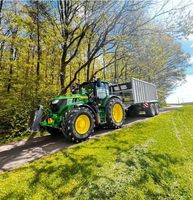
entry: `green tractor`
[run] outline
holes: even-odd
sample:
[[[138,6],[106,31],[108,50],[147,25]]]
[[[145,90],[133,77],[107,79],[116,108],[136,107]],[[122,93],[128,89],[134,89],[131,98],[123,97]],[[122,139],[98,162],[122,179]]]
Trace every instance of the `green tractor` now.
[[[110,128],[116,129],[121,127],[123,125],[125,118],[125,109],[123,104],[122,97],[116,95],[110,94],[109,83],[98,79],[95,81],[82,83],[79,87],[79,94],[75,94],[60,96],[58,96],[50,100],[50,104],[49,108],[44,109],[41,105],[35,115],[32,126],[32,131],[36,131],[41,128],[45,128],[50,134],[54,136],[62,134],[69,140],[75,142],[80,142],[86,140],[94,131],[95,126],[105,125]]]

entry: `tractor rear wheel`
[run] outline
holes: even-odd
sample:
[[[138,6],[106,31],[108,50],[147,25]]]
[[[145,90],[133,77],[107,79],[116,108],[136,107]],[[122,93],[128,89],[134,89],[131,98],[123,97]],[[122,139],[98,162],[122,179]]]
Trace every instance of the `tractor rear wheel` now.
[[[117,98],[112,98],[112,100],[111,98],[107,104],[106,109],[106,114],[107,124],[109,128],[119,128],[123,125],[125,118],[125,111],[123,107],[123,104],[121,100]]]
[[[91,111],[87,108],[81,107],[83,108],[78,108],[71,111],[67,114],[62,123],[62,131],[65,137],[69,140],[75,142],[80,142],[86,140],[94,131],[94,117]]]

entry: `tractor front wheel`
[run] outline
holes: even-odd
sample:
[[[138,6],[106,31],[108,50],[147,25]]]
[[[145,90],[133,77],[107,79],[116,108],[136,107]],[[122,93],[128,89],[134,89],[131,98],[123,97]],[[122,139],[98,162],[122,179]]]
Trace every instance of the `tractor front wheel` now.
[[[62,131],[66,138],[74,142],[80,142],[85,140],[90,136],[93,131],[94,133],[94,117],[91,111],[87,108],[81,107],[83,108],[78,108],[71,111],[70,111],[64,119],[62,125]]]
[[[109,128],[119,128],[123,125],[125,118],[125,111],[123,107],[123,104],[121,100],[117,98],[113,98],[112,100],[111,98],[107,104],[106,110],[106,114],[107,124]]]

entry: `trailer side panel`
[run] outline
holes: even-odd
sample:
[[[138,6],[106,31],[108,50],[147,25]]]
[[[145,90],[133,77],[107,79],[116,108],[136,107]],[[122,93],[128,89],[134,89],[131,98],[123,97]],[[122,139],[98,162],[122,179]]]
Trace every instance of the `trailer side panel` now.
[[[133,102],[135,104],[147,102],[157,102],[158,100],[157,96],[156,87],[154,84],[150,83],[140,80],[133,78],[131,82],[132,82],[132,86]]]

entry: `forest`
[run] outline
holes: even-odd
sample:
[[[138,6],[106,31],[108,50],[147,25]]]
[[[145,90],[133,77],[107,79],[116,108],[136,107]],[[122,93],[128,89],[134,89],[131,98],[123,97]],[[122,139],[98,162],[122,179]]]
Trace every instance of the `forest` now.
[[[85,0],[0,0],[0,133],[11,133],[15,136],[26,134],[28,125],[29,113],[33,110],[40,104],[45,105],[50,98],[56,95],[70,93],[73,84],[88,81],[98,77],[111,83],[120,83],[128,81],[133,77],[154,83],[157,85],[160,102],[163,103],[168,94],[178,85],[182,83],[185,79],[185,71],[188,66],[189,55],[183,51],[179,41],[185,38],[192,33],[192,29],[193,17],[187,8],[190,5],[176,5],[176,7],[171,7],[171,0],[162,1],[154,0],[125,0],[127,1],[103,0],[91,1]]]

